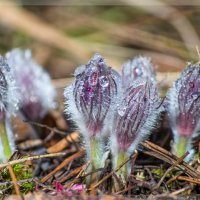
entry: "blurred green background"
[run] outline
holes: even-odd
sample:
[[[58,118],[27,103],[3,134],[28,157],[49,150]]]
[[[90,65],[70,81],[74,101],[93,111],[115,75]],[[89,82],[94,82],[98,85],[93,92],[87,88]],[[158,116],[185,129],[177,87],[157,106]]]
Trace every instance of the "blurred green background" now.
[[[67,1],[59,5],[51,4],[44,5],[22,4],[18,3],[10,5],[6,2],[0,4],[0,50],[2,55],[11,49],[17,47],[28,48],[32,49],[33,54],[37,61],[49,71],[55,84],[59,88],[64,87],[67,83],[67,78],[71,77],[75,67],[81,64],[86,63],[95,52],[99,52],[105,57],[108,64],[119,70],[122,63],[128,59],[138,55],[150,56],[156,65],[159,72],[177,72],[184,67],[186,61],[194,60],[198,60],[199,58],[196,48],[200,45],[200,7],[197,5],[185,5],[179,4],[173,5],[166,1],[156,1],[158,0],[146,1],[137,1],[126,0],[124,1],[117,1],[108,5],[90,4],[85,3],[78,5],[68,4]]]

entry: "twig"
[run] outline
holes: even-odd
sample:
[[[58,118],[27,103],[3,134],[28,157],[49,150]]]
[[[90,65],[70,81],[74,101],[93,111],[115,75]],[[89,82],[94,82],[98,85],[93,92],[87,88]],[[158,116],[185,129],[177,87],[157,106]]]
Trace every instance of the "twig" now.
[[[200,184],[200,179],[196,178],[189,177],[185,176],[177,176],[176,179],[177,180],[187,181],[192,183],[199,184]]]
[[[1,169],[8,166],[9,163],[9,165],[13,165],[15,164],[24,162],[28,161],[32,161],[33,160],[47,158],[54,157],[63,156],[67,154],[63,152],[59,152],[61,153],[56,153],[41,155],[28,157],[20,159],[9,161],[9,162],[4,164],[0,164],[0,169]]]
[[[46,128],[46,129],[54,132],[59,134],[63,136],[66,136],[66,132],[58,130],[59,129],[49,127],[49,126],[42,124],[41,124],[37,122],[29,121],[25,121],[28,123],[42,128]]]
[[[172,165],[178,160],[178,157],[177,157],[171,153],[164,149],[148,141],[144,141],[146,142],[141,143],[144,147],[148,149],[148,151],[143,151],[145,154],[153,156],[168,163]],[[192,167],[183,161],[182,164],[178,164],[176,167],[180,169],[185,173],[194,178],[200,178],[200,173]],[[150,150],[152,151],[149,151]]]
[[[21,185],[20,184],[34,181],[34,182],[38,181],[37,178],[28,178],[30,179],[19,180],[18,179],[17,184]],[[2,182],[1,181],[0,186],[5,186],[9,184],[14,184],[14,182],[12,181],[4,181],[6,182]]]
[[[11,165],[9,165],[11,164],[7,162],[8,169],[13,183],[15,190],[17,196],[21,199],[22,199],[21,196],[19,186],[18,186],[16,177],[14,173]]]
[[[135,188],[136,187],[138,186],[134,185],[131,185],[133,186],[128,186],[128,187],[122,190],[115,193],[117,195],[124,193]]]
[[[182,193],[188,191],[186,190],[190,190],[193,188],[190,186],[191,185],[187,186],[178,190],[177,190],[173,192],[169,194],[171,195],[176,196]]]
[[[85,150],[80,150],[80,151],[74,154],[69,157],[68,157],[59,165],[52,171],[47,175],[43,178],[42,177],[41,183],[44,183],[45,182],[57,172],[60,170],[73,160],[78,158],[84,155],[85,154]]]
[[[123,164],[124,165],[129,161],[132,159],[134,159],[137,154],[132,155],[130,158],[129,158],[124,161],[120,166],[119,164],[119,167],[114,170],[110,173],[97,183],[95,185],[88,189],[88,191],[94,190],[96,188],[106,180],[114,174],[112,173],[114,173],[120,170],[121,168],[122,166],[123,168]]]
[[[185,155],[184,155],[177,160],[171,167],[167,169],[162,177],[158,183],[154,188],[154,189],[158,189],[167,175],[167,174],[173,170],[174,168],[175,167],[184,160],[184,159],[189,153],[190,152],[186,152]]]
[[[47,149],[48,154],[49,153],[53,153],[61,151],[65,148],[69,146],[69,144],[78,140],[80,135],[79,134],[78,132],[74,132],[72,133],[71,133],[52,146]]]
[[[74,169],[74,170],[69,173],[58,182],[62,183],[66,181],[76,175],[79,174],[82,169],[85,165],[78,167]]]

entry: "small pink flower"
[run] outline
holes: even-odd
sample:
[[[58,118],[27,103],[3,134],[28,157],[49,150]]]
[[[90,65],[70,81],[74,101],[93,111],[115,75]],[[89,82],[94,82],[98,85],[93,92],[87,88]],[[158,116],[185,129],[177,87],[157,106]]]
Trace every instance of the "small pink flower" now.
[[[55,187],[57,193],[62,192],[64,189],[62,185],[62,184],[55,180],[54,179],[53,184]]]
[[[70,189],[75,192],[79,193],[83,192],[86,186],[83,184],[74,184]]]

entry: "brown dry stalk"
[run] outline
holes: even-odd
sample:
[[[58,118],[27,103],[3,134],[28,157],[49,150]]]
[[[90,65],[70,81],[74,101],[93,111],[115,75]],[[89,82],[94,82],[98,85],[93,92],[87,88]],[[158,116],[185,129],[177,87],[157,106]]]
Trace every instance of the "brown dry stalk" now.
[[[83,169],[85,165],[81,166],[76,168],[64,177],[58,182],[62,183],[66,181],[76,175],[79,174],[82,169],[82,167]]]
[[[50,178],[56,173],[67,165],[72,161],[84,155],[85,154],[85,150],[81,149],[83,150],[81,150],[74,154],[68,157],[59,165],[52,171],[47,175],[43,178],[42,179],[40,182],[43,183],[45,182]]]
[[[187,192],[192,190],[192,186],[190,185],[188,186],[187,186],[178,190],[174,191],[175,192],[170,193],[170,195],[175,196],[176,196],[184,192]]]
[[[144,141],[146,142],[141,143],[144,147],[148,149],[148,151],[143,151],[145,154],[153,156],[166,162],[172,165],[177,162],[177,161],[179,158],[166,150],[148,141]],[[183,161],[182,163],[177,165],[176,167],[180,169],[185,173],[194,178],[200,178],[200,173],[195,169]],[[149,151],[150,150],[152,151]]]
[[[26,122],[29,123],[29,124],[37,126],[42,128],[46,128],[46,129],[54,132],[59,134],[63,136],[63,135],[66,136],[66,133],[63,131],[61,131],[55,128],[52,128],[46,125],[31,121]]]
[[[106,180],[110,177],[116,172],[122,168],[120,167],[123,167],[126,163],[132,159],[134,159],[137,155],[137,153],[135,153],[135,154],[131,156],[131,157],[127,159],[117,168],[111,172],[97,183],[95,185],[91,186],[92,187],[87,190],[90,191],[91,191],[98,187],[100,185]]]
[[[52,146],[47,149],[47,152],[50,153],[54,153],[59,152],[68,147],[70,144],[71,143],[78,140],[80,135],[79,134],[78,132],[74,132],[68,135],[64,138]]]
[[[176,166],[182,162],[189,153],[187,151],[186,154],[179,158],[171,167],[166,170],[164,174],[160,180],[154,188],[154,189],[158,189],[167,175],[167,174],[173,170]]]
[[[17,183],[17,180],[11,165],[9,165],[11,164],[7,162],[9,172],[14,186],[15,190],[16,193],[20,200],[21,198],[22,200],[19,187]]]
[[[195,178],[184,176],[177,176],[176,179],[177,180],[187,181],[193,183],[200,184],[200,179],[199,178]]]
[[[9,163],[9,165],[13,165],[15,164],[24,162],[29,161],[35,160],[37,159],[48,158],[52,157],[63,156],[67,154],[63,152],[59,152],[61,153],[56,153],[41,155],[28,157],[20,159],[10,161],[6,163],[2,164],[0,164],[0,169],[1,169],[8,166]]]

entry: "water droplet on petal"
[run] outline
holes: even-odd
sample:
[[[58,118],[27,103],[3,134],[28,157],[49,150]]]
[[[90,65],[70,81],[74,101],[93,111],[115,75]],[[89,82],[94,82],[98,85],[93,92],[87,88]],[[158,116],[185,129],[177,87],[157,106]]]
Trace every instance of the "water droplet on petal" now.
[[[109,81],[107,77],[106,76],[102,76],[100,77],[99,78],[99,83],[103,88],[108,87],[109,83]]]
[[[142,77],[143,73],[142,68],[137,67],[136,66],[135,71],[136,76],[140,77],[141,75]]]
[[[198,97],[199,96],[195,93],[194,92],[191,96],[193,100],[196,100]]]
[[[127,108],[127,105],[123,105],[123,106],[118,108],[118,110],[117,110],[119,115],[122,116],[124,116],[125,113]]]
[[[118,109],[118,113],[120,116],[124,116],[126,110],[127,109],[123,107]]]

